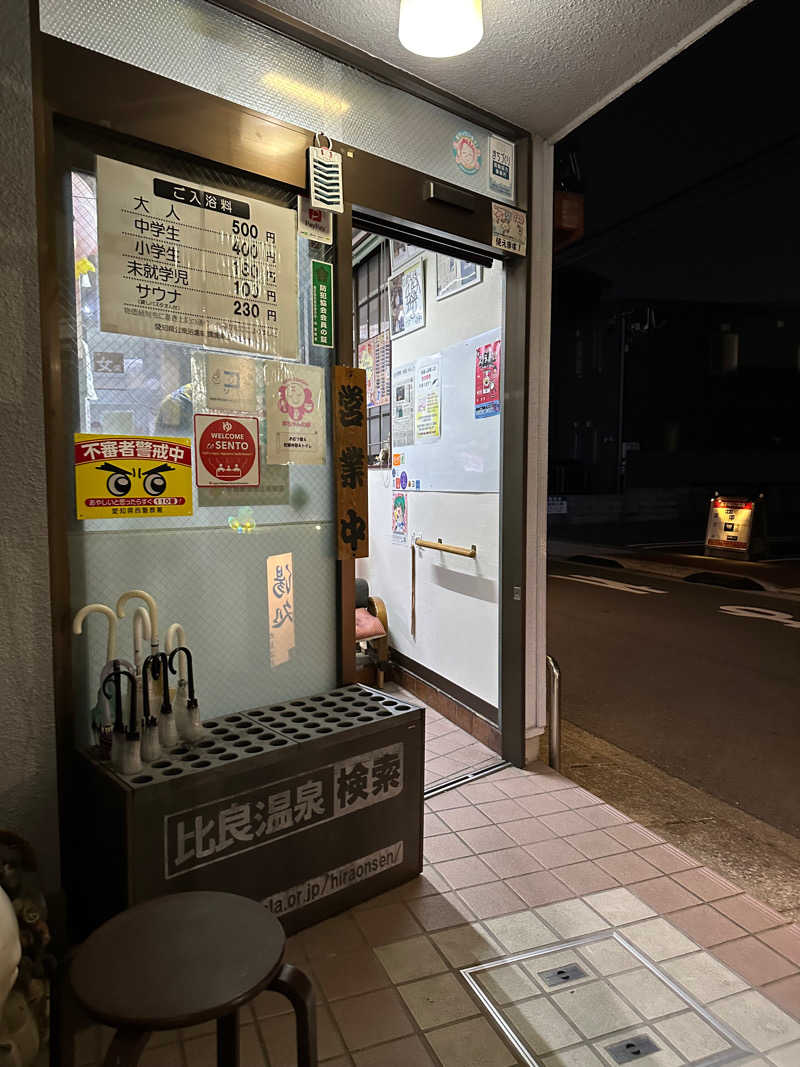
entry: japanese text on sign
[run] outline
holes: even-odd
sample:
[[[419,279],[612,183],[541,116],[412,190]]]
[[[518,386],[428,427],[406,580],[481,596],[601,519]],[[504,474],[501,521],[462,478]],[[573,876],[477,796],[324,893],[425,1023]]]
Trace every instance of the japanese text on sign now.
[[[294,566],[291,552],[267,557],[268,622],[270,663],[273,668],[289,661],[291,650],[295,647],[294,596]]]
[[[78,519],[192,515],[192,483],[191,442],[186,438],[123,437],[77,433],[74,438],[76,513]]]
[[[198,868],[222,861],[347,814],[400,795],[404,785],[404,752],[402,742],[251,790],[167,816],[164,821],[165,879],[171,879]]]
[[[312,260],[312,279],[313,289],[312,312],[312,343],[317,346],[329,348],[334,348],[333,325],[333,264],[322,261]]]
[[[333,369],[334,454],[337,497],[337,537],[339,558],[360,558],[368,555],[367,456],[366,429],[366,372],[362,369],[336,365]]]
[[[216,189],[199,189],[178,179],[98,156],[98,242],[101,327],[103,331],[275,355],[295,361],[298,349],[296,212],[261,200],[238,197]]]

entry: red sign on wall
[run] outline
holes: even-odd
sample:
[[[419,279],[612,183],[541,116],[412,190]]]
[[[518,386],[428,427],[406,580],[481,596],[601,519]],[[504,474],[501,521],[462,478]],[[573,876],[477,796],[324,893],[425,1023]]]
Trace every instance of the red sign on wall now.
[[[237,486],[260,486],[259,422],[258,418],[195,414],[194,419],[194,431],[196,483],[198,487]]]

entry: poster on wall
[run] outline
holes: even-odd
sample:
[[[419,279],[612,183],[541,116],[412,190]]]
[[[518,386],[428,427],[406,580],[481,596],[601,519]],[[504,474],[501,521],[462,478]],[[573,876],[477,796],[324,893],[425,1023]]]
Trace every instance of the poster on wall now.
[[[294,579],[293,561],[291,552],[268,557],[266,562],[267,580],[269,653],[271,667],[277,667],[289,661],[291,652],[295,646],[294,595],[293,585]]]
[[[339,559],[367,557],[369,553],[367,459],[366,372],[362,369],[337,364],[333,368],[333,433],[335,480],[337,500],[337,554]]]
[[[490,159],[489,186],[490,191],[496,194],[513,200],[514,192],[515,145],[496,135],[491,135],[489,139],[489,155]]]
[[[492,214],[492,247],[523,256],[526,256],[527,227],[527,217],[525,212],[492,202],[491,206]]]
[[[391,344],[389,332],[384,332],[358,345],[358,365],[366,371],[367,379],[367,406],[371,407],[385,404],[390,402],[390,386]]]
[[[402,240],[391,239],[389,243],[390,245],[390,264],[392,273],[421,254],[423,250],[417,246],[414,246]]]
[[[268,202],[206,186],[199,188],[178,178],[99,156],[97,162],[100,325],[103,331],[269,355],[292,360],[298,359],[298,281],[296,212]]]
[[[388,294],[391,338],[396,339],[425,326],[425,297],[423,260],[420,258],[388,278]]]
[[[299,366],[276,362],[268,364],[265,373],[265,391],[267,455],[267,464],[286,464],[321,465],[326,461],[325,397],[325,373],[323,368],[310,365]]]
[[[391,529],[392,537],[393,544],[408,544],[408,495],[404,492],[393,492],[392,497],[392,525]]]
[[[501,340],[496,341],[475,347],[475,418],[479,419],[499,415],[501,407],[500,378],[501,370]]]
[[[479,284],[482,280],[482,266],[450,256],[437,254],[436,259],[436,299],[441,300],[472,286]]]
[[[441,437],[441,367],[440,360],[439,356],[418,360],[416,366],[415,397],[415,440],[419,441]]]
[[[194,414],[195,469],[196,485],[201,488],[221,486],[245,486],[256,487],[260,485],[259,419],[254,417],[221,416],[212,414]]]
[[[212,408],[233,411],[255,412],[257,408],[257,382],[262,361],[241,357],[211,353],[207,354],[206,374],[207,407]]]
[[[74,434],[76,513],[77,519],[97,519],[188,515],[193,514],[191,441],[186,438]]]
[[[414,393],[415,365],[412,363],[392,369],[392,394],[391,425],[392,441],[395,446],[402,447],[414,444]]]

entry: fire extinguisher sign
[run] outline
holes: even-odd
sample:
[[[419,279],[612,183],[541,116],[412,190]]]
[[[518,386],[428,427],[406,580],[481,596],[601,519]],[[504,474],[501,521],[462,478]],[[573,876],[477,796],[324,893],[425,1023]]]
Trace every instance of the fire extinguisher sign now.
[[[201,488],[224,486],[241,486],[256,487],[260,485],[259,419],[255,417],[242,417],[196,414],[194,418],[194,432],[196,484]]]

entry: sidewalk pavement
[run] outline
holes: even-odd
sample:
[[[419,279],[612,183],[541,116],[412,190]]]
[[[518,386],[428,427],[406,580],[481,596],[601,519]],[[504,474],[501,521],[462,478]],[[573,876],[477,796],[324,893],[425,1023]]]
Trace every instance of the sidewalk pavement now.
[[[662,548],[649,549],[645,547],[628,548],[621,546],[595,544],[551,538],[548,542],[548,557],[559,560],[615,566],[692,581],[703,581],[735,588],[761,590],[800,597],[800,559],[776,559],[756,562],[708,557],[696,552],[672,551]]]

